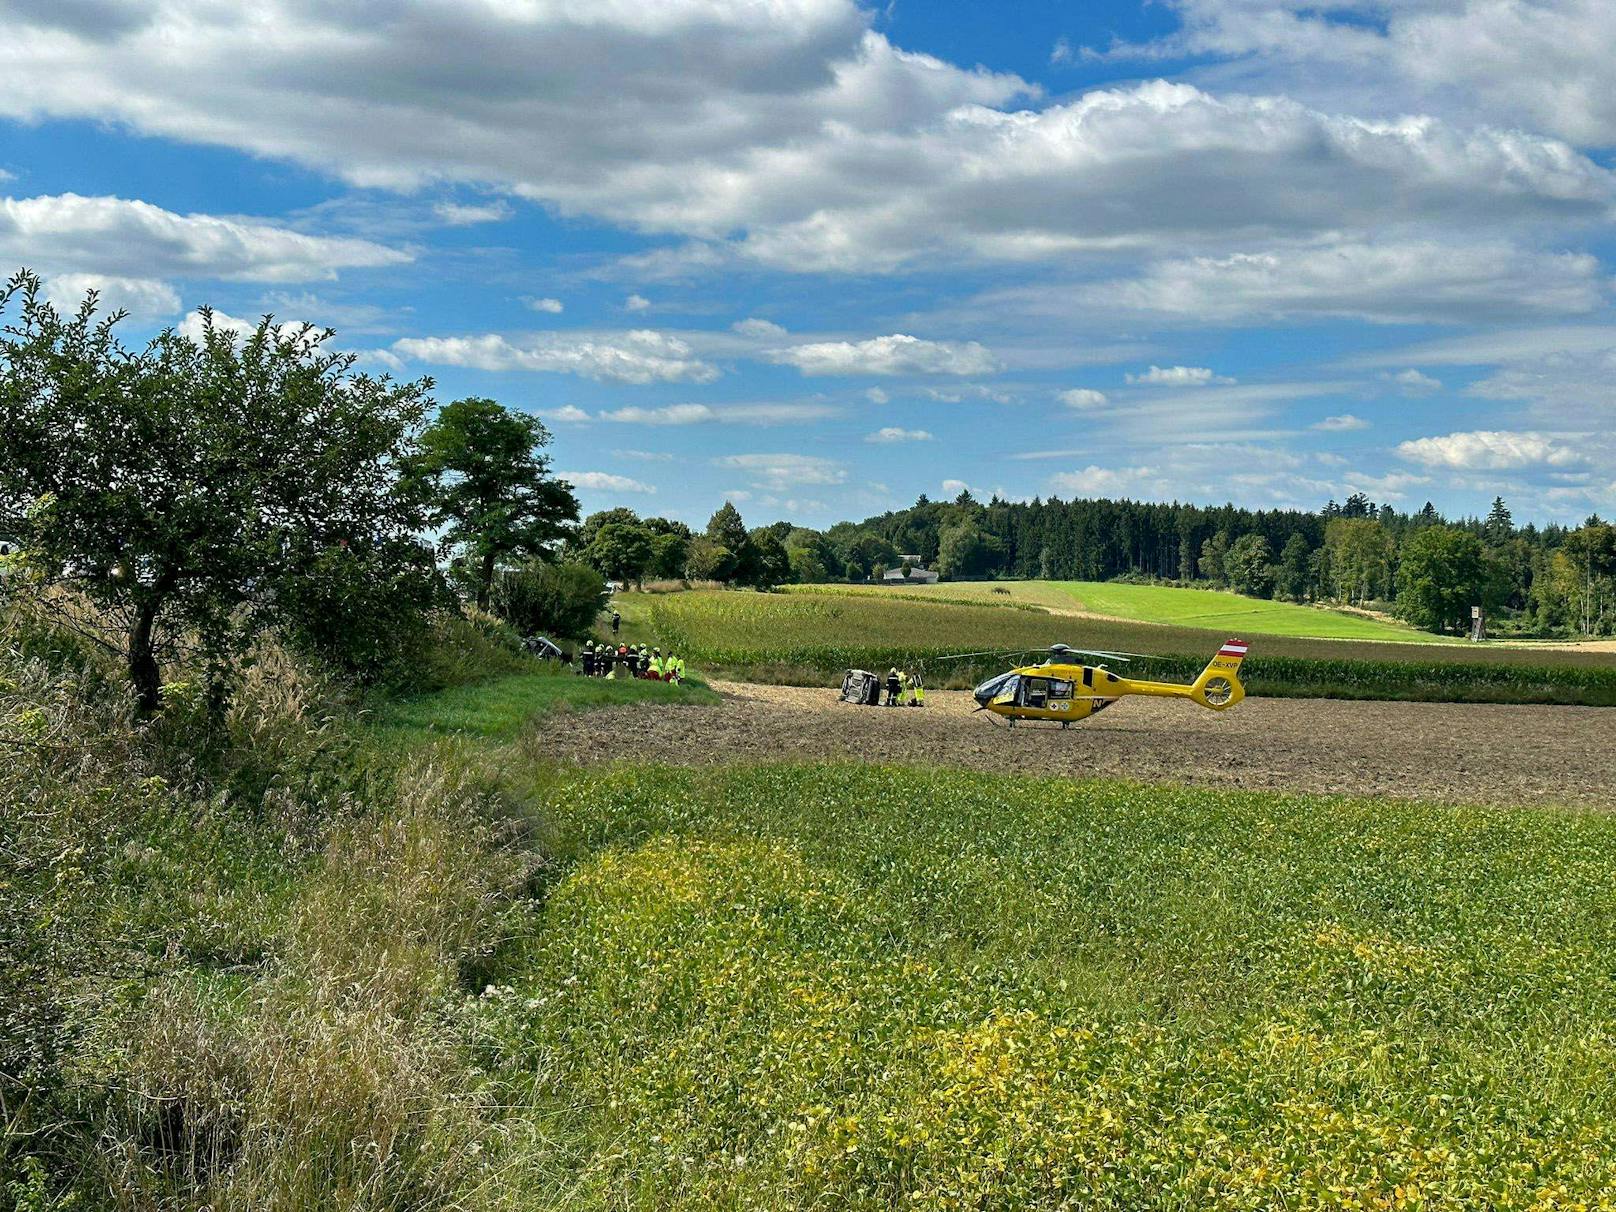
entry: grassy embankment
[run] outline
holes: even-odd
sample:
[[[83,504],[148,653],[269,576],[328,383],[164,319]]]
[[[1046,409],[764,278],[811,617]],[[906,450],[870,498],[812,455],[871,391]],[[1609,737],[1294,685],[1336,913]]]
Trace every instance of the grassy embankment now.
[[[846,767],[555,769],[523,734],[518,699],[542,710],[590,686],[557,678],[527,699],[509,686],[520,660],[470,662],[495,681],[414,698],[377,729],[352,725],[352,704],[281,657],[260,662],[237,689],[223,736],[201,729],[181,687],[156,726],[131,726],[113,685],[15,645],[0,655],[0,740],[20,758],[1,769],[0,1059],[5,1091],[0,1186],[28,1209],[165,1206],[285,1209],[852,1207],[1606,1207],[1616,1180],[1612,954],[1616,819],[1547,811],[1512,812]],[[509,705],[479,715],[479,690]]]
[[[893,664],[923,666],[931,686],[968,684],[1010,663],[1004,656],[945,662],[940,659],[956,653],[1025,648],[1038,651],[1056,642],[1104,650],[1152,654],[1127,666],[1130,675],[1191,680],[1229,633],[1143,622],[1067,617],[1049,613],[1032,603],[992,606],[821,588],[815,591],[774,594],[709,591],[658,595],[638,604],[662,645],[676,647],[704,667],[755,679],[813,685],[836,680],[848,666],[883,669]],[[1456,644],[1417,645],[1237,633],[1253,642],[1242,676],[1255,695],[1417,700],[1616,705],[1616,657],[1601,653],[1553,652]]]

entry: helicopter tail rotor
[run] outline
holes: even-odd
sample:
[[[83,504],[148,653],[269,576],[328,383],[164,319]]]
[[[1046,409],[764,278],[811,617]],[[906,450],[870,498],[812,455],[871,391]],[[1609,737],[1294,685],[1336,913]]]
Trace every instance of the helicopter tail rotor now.
[[[1224,644],[1192,685],[1191,697],[1202,705],[1214,710],[1225,710],[1239,703],[1246,695],[1238,673],[1249,647],[1245,641],[1232,639]]]

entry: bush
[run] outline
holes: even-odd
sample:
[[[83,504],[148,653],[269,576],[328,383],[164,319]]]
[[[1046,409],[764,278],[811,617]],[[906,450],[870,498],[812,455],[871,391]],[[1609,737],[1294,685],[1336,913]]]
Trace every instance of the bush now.
[[[595,569],[580,563],[553,564],[534,561],[501,577],[495,591],[495,610],[522,635],[546,634],[553,638],[577,638],[587,635],[607,600],[606,584]]]
[[[390,683],[387,689],[395,692],[414,693],[433,691],[533,669],[537,662],[523,651],[520,635],[506,622],[489,613],[469,606],[436,614],[407,674]]]

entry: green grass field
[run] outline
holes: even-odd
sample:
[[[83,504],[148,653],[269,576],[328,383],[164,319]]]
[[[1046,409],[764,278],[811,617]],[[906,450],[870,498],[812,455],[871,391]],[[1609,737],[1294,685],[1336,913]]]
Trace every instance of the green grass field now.
[[[993,582],[958,582],[908,586],[792,586],[788,591],[896,595],[915,600],[1006,606],[1032,606],[1056,612],[1081,612],[1118,620],[1214,630],[1248,639],[1258,636],[1273,636],[1413,643],[1458,643],[1457,638],[1433,635],[1396,622],[1383,621],[1360,614],[1286,602],[1254,599],[1226,591],[1116,582],[997,581]]]
[[[695,664],[755,679],[818,684],[837,679],[847,667],[924,666],[930,686],[967,685],[1012,663],[1014,657],[988,656],[949,662],[941,658],[963,653],[1017,649],[1039,651],[1058,641],[1082,648],[1149,654],[1127,667],[1135,675],[1188,681],[1201,670],[1229,632],[1159,624],[1061,616],[1040,611],[927,599],[913,593],[819,591],[776,594],[707,590],[649,596],[634,605],[663,646],[676,648]],[[1242,675],[1251,694],[1462,701],[1616,704],[1616,655],[1600,653],[1554,652],[1460,644],[1436,645],[1270,636],[1255,638]]]
[[[1480,810],[859,768],[782,766],[702,772],[636,769],[546,778],[539,806],[560,868],[543,907],[503,952],[470,1026],[490,1097],[511,1106],[484,1195],[501,1207],[1176,1208],[1605,1208],[1616,1185],[1616,1041],[1609,889],[1616,877],[1616,821],[1602,815]]]
[[[638,679],[584,678],[568,672],[540,672],[508,675],[483,682],[461,685],[431,694],[381,701],[373,708],[370,719],[379,735],[400,734],[413,742],[422,733],[454,734],[487,739],[512,737],[526,723],[552,710],[585,710],[595,707],[639,703],[675,705],[718,701],[716,694],[695,679],[678,686]]]

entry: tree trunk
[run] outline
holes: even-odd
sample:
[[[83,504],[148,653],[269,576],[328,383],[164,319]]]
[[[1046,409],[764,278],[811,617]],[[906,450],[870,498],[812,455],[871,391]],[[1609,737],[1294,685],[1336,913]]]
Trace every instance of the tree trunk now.
[[[481,570],[477,598],[477,606],[483,610],[487,610],[490,606],[492,581],[495,569],[496,555],[491,549],[484,557]]]
[[[143,718],[153,715],[160,705],[160,673],[153,646],[154,631],[158,607],[156,602],[141,606],[130,636],[127,663],[128,676],[136,694],[137,713]]]

